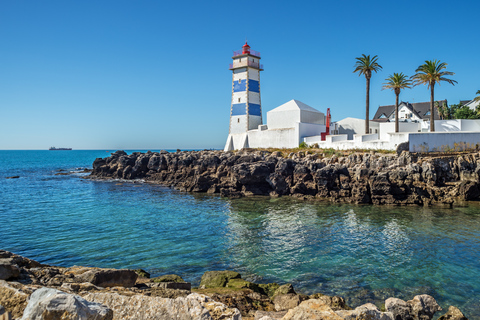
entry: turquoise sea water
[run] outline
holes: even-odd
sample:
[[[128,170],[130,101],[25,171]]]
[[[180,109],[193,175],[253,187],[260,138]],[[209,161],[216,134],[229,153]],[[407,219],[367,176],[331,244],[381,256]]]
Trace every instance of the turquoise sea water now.
[[[456,304],[471,319],[480,318],[480,206],[475,203],[450,209],[411,207],[406,208],[369,206],[337,205],[294,201],[290,199],[247,198],[230,200],[213,195],[185,193],[160,186],[140,183],[100,182],[81,179],[82,174],[55,175],[59,170],[76,171],[90,166],[95,158],[109,156],[107,151],[0,151],[0,248],[11,251],[48,264],[62,266],[78,265],[121,268],[143,268],[155,276],[174,272],[197,286],[204,271],[231,269],[241,272],[244,278],[259,282],[292,282],[297,291],[308,294],[318,292],[345,296],[352,306],[371,301],[380,305],[385,298],[392,296],[408,299],[419,293],[432,294],[444,309]],[[18,174],[20,179],[4,179]]]

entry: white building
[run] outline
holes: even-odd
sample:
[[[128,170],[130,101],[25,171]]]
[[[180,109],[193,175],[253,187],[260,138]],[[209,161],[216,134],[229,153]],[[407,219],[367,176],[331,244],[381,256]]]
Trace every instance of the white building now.
[[[297,100],[291,100],[267,113],[267,123],[262,125],[262,117],[260,93],[260,71],[263,71],[263,67],[260,63],[260,53],[252,51],[246,42],[242,49],[234,53],[233,62],[230,66],[232,73],[232,96],[229,133],[224,150],[227,151],[245,148],[295,148],[308,136],[319,135],[326,130],[325,114]]]

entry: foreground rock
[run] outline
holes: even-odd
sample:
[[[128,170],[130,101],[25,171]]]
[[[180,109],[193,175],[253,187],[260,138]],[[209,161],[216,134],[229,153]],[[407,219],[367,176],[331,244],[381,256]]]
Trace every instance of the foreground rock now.
[[[136,152],[129,155],[123,151],[117,151],[107,158],[94,160],[91,178],[108,179],[140,179],[177,188],[184,191],[216,193],[229,197],[236,197],[257,195],[276,196],[292,195],[296,197],[325,199],[336,202],[406,205],[450,205],[455,202],[470,200],[478,200],[480,196],[480,155],[476,153],[438,156],[419,156],[405,151],[399,156],[392,154],[364,153],[353,153],[339,157],[335,155],[328,157],[323,154],[310,154],[309,150],[285,155],[279,152],[247,150],[236,152],[206,151],[196,151],[169,153]]]
[[[385,301],[385,308],[388,312],[392,313],[395,319],[417,319],[421,320],[426,319],[432,319],[433,315],[438,311],[442,310],[434,298],[428,295],[416,295],[413,299],[406,302],[403,300],[396,298],[390,298]]]
[[[181,297],[174,299],[169,299],[137,295],[129,297],[120,295],[115,293],[90,293],[84,296],[87,300],[94,301],[106,305],[114,310],[114,320],[128,319],[159,320],[169,319],[188,320],[194,320],[198,319],[207,320],[211,319],[214,320],[220,319],[237,320],[241,319],[240,313],[237,309],[229,308],[222,304],[214,301],[203,295],[195,294],[191,294],[186,297]]]
[[[37,290],[30,296],[28,304],[23,314],[22,320],[38,320],[36,319],[51,320],[59,319],[66,320],[75,320],[79,319],[84,320],[112,320],[113,316],[112,310],[98,303],[87,301],[79,296],[66,293],[58,290],[47,288],[42,288]]]
[[[331,297],[318,293],[308,296],[297,293],[291,284],[280,285],[276,283],[258,284],[243,279],[239,273],[230,270],[206,272],[202,278],[202,287],[191,291],[191,285],[176,275],[167,275],[151,279],[145,276],[137,278],[138,271],[76,267],[64,268],[45,265],[0,249],[0,258],[5,270],[12,270],[14,266],[18,272],[9,275],[9,280],[0,280],[0,320],[15,319],[65,319],[94,319],[98,320],[111,319],[212,320],[260,319],[265,320],[341,319],[348,320],[366,319],[373,320],[430,320],[441,309],[433,297],[426,295],[418,295],[407,301],[391,297],[385,301],[386,312],[382,312],[373,304],[365,304],[354,309],[348,307],[342,297],[335,296]],[[456,307],[450,307],[447,313],[439,319],[443,320],[466,320],[465,316]]]

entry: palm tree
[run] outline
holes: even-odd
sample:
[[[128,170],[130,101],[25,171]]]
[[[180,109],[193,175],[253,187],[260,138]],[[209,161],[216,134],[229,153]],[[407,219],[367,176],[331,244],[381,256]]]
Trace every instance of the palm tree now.
[[[441,71],[446,69],[447,63],[441,62],[437,60],[426,60],[424,64],[420,65],[416,70],[416,74],[411,77],[414,80],[413,85],[416,86],[421,84],[428,85],[431,91],[430,108],[430,131],[433,132],[435,131],[434,122],[434,90],[435,84],[444,81],[449,83],[453,85],[458,82],[451,79],[445,78],[445,76],[450,75],[454,75],[454,72],[445,71]]]
[[[356,60],[354,73],[357,72],[361,75],[364,74],[366,79],[366,110],[365,129],[365,133],[369,135],[369,102],[370,80],[372,75],[372,71],[377,72],[383,68],[379,65],[377,61],[378,59],[377,55],[373,56],[372,58],[368,55],[362,54],[362,57],[357,57]]]
[[[479,91],[478,89],[476,93],[478,96],[474,98],[474,101],[480,101],[480,89]]]
[[[383,89],[393,89],[396,96],[395,109],[395,132],[399,132],[399,119],[398,115],[399,97],[401,90],[404,89],[411,88],[412,83],[410,79],[406,75],[402,73],[394,73],[384,80],[388,81],[383,85]]]

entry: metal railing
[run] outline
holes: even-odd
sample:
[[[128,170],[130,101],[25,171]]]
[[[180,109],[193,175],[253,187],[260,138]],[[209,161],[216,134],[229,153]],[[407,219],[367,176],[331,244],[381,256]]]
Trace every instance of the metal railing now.
[[[233,52],[233,56],[236,56],[245,54],[249,54],[255,56],[260,57],[260,52],[253,50],[251,50],[251,49],[245,52],[244,53],[243,49],[238,50]]]
[[[237,62],[229,64],[229,69],[243,67],[249,66],[247,67],[252,67],[260,69],[263,69],[263,64],[260,64],[260,63],[247,60],[241,62]]]

